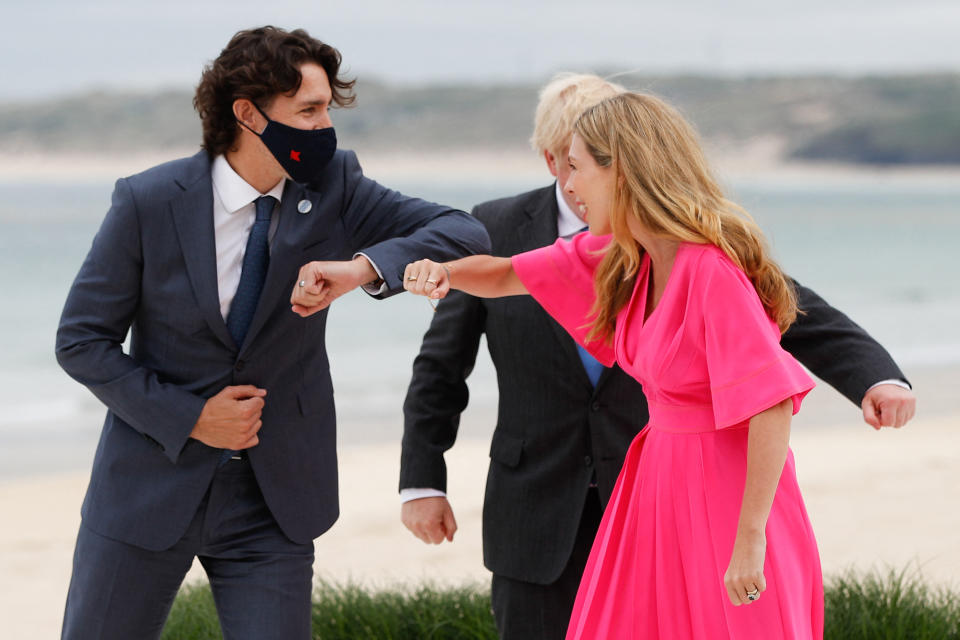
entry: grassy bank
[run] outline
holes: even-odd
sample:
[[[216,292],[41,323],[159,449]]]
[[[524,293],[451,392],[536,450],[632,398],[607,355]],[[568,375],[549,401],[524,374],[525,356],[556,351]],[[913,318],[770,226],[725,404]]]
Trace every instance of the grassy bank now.
[[[400,587],[372,592],[355,585],[328,585],[317,588],[313,600],[312,623],[313,637],[325,640],[354,639],[429,640],[471,640],[496,639],[497,635],[490,609],[488,589],[478,585],[453,588],[440,588],[428,585],[411,588]],[[161,640],[213,640],[221,638],[212,596],[208,585],[185,587],[177,597]]]
[[[440,588],[428,585],[412,588],[396,588],[372,592],[354,585],[327,585],[320,586],[314,596],[312,624],[314,638],[326,640],[357,639],[424,640],[493,640],[497,637],[489,605],[489,593],[486,587],[478,585],[455,588]],[[960,640],[960,595],[953,591],[928,587],[912,574],[903,571],[861,576],[850,574],[829,581],[826,587],[826,640]],[[163,635],[163,640],[212,640],[221,638],[210,589],[205,586],[186,587],[177,598]]]

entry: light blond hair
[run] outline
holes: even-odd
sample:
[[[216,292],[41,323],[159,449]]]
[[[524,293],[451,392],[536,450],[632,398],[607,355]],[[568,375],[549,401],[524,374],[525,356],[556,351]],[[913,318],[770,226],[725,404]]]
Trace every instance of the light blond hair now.
[[[625,91],[624,87],[592,74],[580,74],[564,72],[555,75],[549,83],[541,89],[535,114],[534,131],[530,141],[535,151],[542,155],[544,151],[548,151],[560,162],[566,162],[566,155],[572,136],[574,124],[583,111],[605,99]]]
[[[630,92],[609,98],[586,110],[577,121],[574,129],[598,165],[615,169],[617,177],[610,220],[614,240],[604,256],[595,275],[596,302],[593,311],[596,316],[588,338],[612,340],[616,317],[632,293],[643,249],[627,228],[628,216],[637,220],[655,235],[687,242],[715,244],[751,279],[766,311],[783,333],[795,319],[797,312],[795,291],[769,253],[763,233],[749,215],[738,205],[727,199],[710,172],[694,129],[674,108],[655,96]]]

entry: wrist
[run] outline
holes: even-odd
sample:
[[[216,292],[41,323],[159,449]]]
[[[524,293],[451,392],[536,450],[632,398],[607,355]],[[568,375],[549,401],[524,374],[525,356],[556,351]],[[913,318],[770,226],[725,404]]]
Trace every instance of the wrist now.
[[[357,255],[352,261],[353,265],[356,270],[357,278],[357,286],[372,284],[376,284],[380,279],[378,274],[368,259],[362,255]]]
[[[753,523],[742,523],[738,526],[737,533],[737,537],[747,542],[764,539],[765,535],[765,523],[751,522]]]

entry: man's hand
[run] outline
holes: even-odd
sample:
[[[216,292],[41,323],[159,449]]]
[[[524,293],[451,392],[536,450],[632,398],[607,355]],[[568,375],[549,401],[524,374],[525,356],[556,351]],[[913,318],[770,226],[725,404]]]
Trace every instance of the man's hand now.
[[[337,298],[359,286],[377,279],[377,274],[368,260],[363,256],[358,256],[350,261],[319,261],[308,263],[301,268],[291,296],[292,311],[303,317],[307,317],[327,307]]]
[[[207,400],[191,433],[191,437],[215,448],[242,450],[255,446],[259,442],[257,434],[262,425],[261,418],[266,390],[251,385],[227,386],[217,394]]]
[[[404,525],[417,537],[426,543],[439,544],[445,539],[452,542],[457,526],[452,509],[446,497],[427,497],[418,499],[410,500],[402,504],[401,513],[401,519]]]
[[[916,398],[911,390],[892,384],[880,384],[870,389],[865,395],[861,404],[865,421],[877,430],[882,427],[891,426],[898,429],[903,426],[914,416],[916,404]]]

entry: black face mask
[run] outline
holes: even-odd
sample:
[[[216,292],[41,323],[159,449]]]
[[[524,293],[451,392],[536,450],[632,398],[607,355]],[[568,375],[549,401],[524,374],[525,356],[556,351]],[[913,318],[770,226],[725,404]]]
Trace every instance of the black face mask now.
[[[259,136],[261,140],[294,182],[305,185],[315,181],[332,158],[337,148],[336,134],[333,127],[311,130],[298,129],[272,120],[258,107],[254,105],[267,121],[267,125]]]

